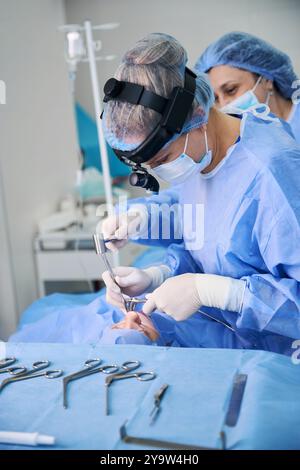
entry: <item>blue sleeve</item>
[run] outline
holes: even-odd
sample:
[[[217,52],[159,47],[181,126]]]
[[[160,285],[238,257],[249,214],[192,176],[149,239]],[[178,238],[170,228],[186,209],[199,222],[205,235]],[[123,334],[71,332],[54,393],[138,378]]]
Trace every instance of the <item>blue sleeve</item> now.
[[[270,229],[269,235],[262,252],[263,259],[269,272],[242,277],[247,281],[242,310],[237,322],[238,328],[249,328],[260,332],[265,330],[292,338],[300,339],[300,233],[299,224],[295,214],[283,214],[275,221]]]
[[[183,239],[181,229],[176,230],[177,224],[175,221],[174,211],[170,211],[168,210],[171,206],[178,207],[179,198],[178,197],[178,187],[173,187],[161,191],[158,195],[154,195],[147,197],[131,199],[127,203],[126,208],[121,210],[127,210],[132,206],[136,204],[140,204],[146,207],[148,214],[148,233],[139,239],[134,238],[134,242],[139,243],[144,245],[165,247],[166,248],[173,243],[180,243]],[[116,207],[116,211],[120,210],[120,208]]]
[[[181,243],[172,244],[167,248],[166,259],[165,265],[166,264],[169,266],[172,272],[172,276],[188,273],[199,273],[204,272],[200,265],[198,265],[192,256],[189,250],[187,250],[183,242]]]
[[[159,204],[165,203],[170,205],[178,202],[179,199],[178,194],[178,187],[175,186],[161,191],[160,190],[159,194],[153,194],[150,196],[131,199],[128,202],[128,207],[129,207],[134,204],[145,204],[150,205],[151,203],[155,204]]]

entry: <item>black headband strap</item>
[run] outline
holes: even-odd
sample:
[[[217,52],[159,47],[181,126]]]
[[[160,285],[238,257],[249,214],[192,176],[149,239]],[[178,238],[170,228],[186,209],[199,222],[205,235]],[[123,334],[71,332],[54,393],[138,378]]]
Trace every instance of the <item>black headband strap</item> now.
[[[130,83],[132,82],[119,81],[111,77],[106,83],[104,89],[105,96],[103,101],[107,102],[111,100],[123,101],[132,104],[136,105],[140,105],[154,110],[161,114],[163,114],[165,108],[169,100],[151,91],[145,89],[145,87],[141,85]]]

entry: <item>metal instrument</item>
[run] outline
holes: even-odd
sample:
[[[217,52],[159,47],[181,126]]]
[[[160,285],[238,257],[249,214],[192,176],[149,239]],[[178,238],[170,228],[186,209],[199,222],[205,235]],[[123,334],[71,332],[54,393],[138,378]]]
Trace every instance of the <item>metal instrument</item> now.
[[[150,414],[151,419],[150,424],[153,424],[157,417],[160,411],[161,407],[160,408],[161,401],[165,393],[169,386],[168,384],[163,384],[160,388],[154,395],[154,406]]]
[[[148,300],[145,298],[140,298],[125,296],[124,294],[125,305],[126,311],[135,311],[137,305],[145,303]]]
[[[101,257],[104,263],[106,268],[109,272],[112,278],[116,285],[118,285],[113,270],[106,254],[108,250],[106,246],[106,242],[113,240],[111,239],[104,239],[103,234],[101,233],[94,233],[93,236],[94,245],[96,253],[97,254]],[[124,297],[123,296],[124,301],[124,305],[127,312],[128,311]]]
[[[221,324],[227,328],[231,331],[235,333],[236,333],[235,329],[229,324],[226,322],[216,318],[213,316],[202,310],[199,310],[198,312],[216,322],[220,324]]]
[[[86,360],[84,364],[84,368],[67,376],[64,377],[63,382],[63,405],[65,409],[68,407],[67,396],[67,387],[70,382],[93,374],[102,372],[105,374],[111,374],[117,372],[120,368],[116,365],[107,365],[99,366],[103,362],[99,357],[95,359],[90,359]]]
[[[111,266],[107,257],[106,254],[108,250],[106,247],[106,241],[103,236],[103,234],[96,233],[93,235],[93,239],[96,253],[101,256],[106,268],[109,272],[111,275],[113,280],[116,282],[112,267]]]
[[[60,377],[64,372],[61,370],[50,370],[42,372],[41,371],[49,367],[50,361],[46,360],[43,360],[34,362],[31,369],[16,374],[12,374],[13,376],[6,379],[1,383],[0,388],[1,392],[5,386],[11,383],[43,376],[48,379],[52,379]]]
[[[187,444],[183,444],[169,441],[159,440],[151,438],[146,438],[131,436],[127,434],[126,427],[126,421],[120,428],[120,437],[123,442],[143,446],[147,446],[154,447],[162,449],[190,450],[226,450],[226,443],[225,436],[222,432],[220,435],[221,441],[221,448],[212,448],[193,445]]]
[[[14,357],[10,357],[2,359],[0,361],[0,369],[5,368],[3,367],[8,367],[16,362],[18,360]]]
[[[139,381],[148,381],[153,379],[157,376],[154,372],[150,371],[144,371],[132,372],[141,366],[140,361],[125,361],[119,368],[121,370],[105,378],[105,414],[109,416],[109,388],[113,381],[115,381],[130,378],[135,378]]]
[[[247,378],[248,378],[247,374],[236,374],[234,378],[233,386],[231,395],[228,408],[225,419],[225,423],[227,426],[234,427],[238,420],[242,403],[243,398],[246,386]]]
[[[106,268],[109,272],[116,285],[118,285],[111,265],[106,254],[108,250],[106,246],[106,243],[116,240],[115,238],[111,239],[104,239],[103,234],[101,233],[95,233],[93,236],[93,240],[95,248],[96,253],[101,256]],[[135,310],[136,306],[141,303],[145,303],[147,300],[146,298],[142,298],[130,297],[125,295],[121,295],[123,296],[124,304],[126,312]]]
[[[17,375],[21,373],[26,372],[27,368],[23,366],[18,366],[8,367],[13,364],[18,360],[14,357],[8,357],[10,358],[5,358],[1,360],[0,361],[0,374],[4,373],[8,373],[12,375]]]

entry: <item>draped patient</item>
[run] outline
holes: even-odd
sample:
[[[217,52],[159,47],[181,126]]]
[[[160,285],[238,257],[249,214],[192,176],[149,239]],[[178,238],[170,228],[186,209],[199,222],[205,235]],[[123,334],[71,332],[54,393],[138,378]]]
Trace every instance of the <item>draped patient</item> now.
[[[159,335],[150,318],[142,312],[131,311],[126,313],[124,319],[117,323],[112,326],[112,329],[131,329],[136,330],[143,334],[152,341],[156,341],[158,339]]]

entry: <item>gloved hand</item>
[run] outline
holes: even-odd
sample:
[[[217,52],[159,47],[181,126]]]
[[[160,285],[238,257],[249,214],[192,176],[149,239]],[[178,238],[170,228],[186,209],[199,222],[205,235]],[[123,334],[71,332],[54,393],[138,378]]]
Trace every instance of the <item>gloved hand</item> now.
[[[101,227],[101,230],[105,239],[116,238],[119,240],[115,242],[108,242],[106,245],[109,250],[116,252],[126,244],[129,238],[138,238],[142,236],[148,228],[148,213],[146,207],[141,204],[132,205],[127,212],[117,214],[110,216],[103,220]]]
[[[108,303],[116,306],[125,312],[124,301],[122,293],[131,296],[137,296],[148,290],[153,290],[165,280],[170,274],[170,269],[166,266],[162,265],[148,268],[144,270],[132,267],[118,267],[113,270],[117,284],[115,283],[110,274],[109,271],[105,271],[102,275],[103,280],[107,286],[106,299]]]
[[[242,305],[246,282],[242,280],[238,280],[228,277],[209,274],[182,274],[168,279],[152,293],[147,295],[148,300],[143,307],[143,312],[148,315],[154,310],[158,310],[172,316],[175,320],[180,321],[185,320],[203,306],[218,308],[235,312],[240,312]]]

